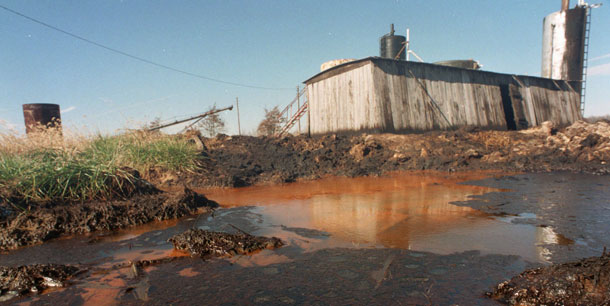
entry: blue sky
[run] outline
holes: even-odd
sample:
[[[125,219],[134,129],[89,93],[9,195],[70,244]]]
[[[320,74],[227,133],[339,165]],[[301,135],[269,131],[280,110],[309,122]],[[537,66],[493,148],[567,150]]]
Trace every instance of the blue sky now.
[[[125,57],[76,39],[0,9],[0,133],[13,129],[23,131],[22,103],[55,103],[61,105],[63,124],[72,130],[111,133],[118,129],[138,127],[156,117],[166,119],[204,112],[215,103],[219,108],[231,105],[239,97],[243,132],[253,133],[266,108],[285,105],[294,97],[297,85],[319,71],[320,63],[337,58],[360,58],[379,55],[378,38],[389,31],[389,24],[394,23],[399,34],[411,28],[411,48],[427,62],[451,59],[477,59],[484,70],[540,76],[542,18],[560,8],[561,0],[499,1],[415,1],[174,1],[112,0],[100,1],[1,0],[2,5],[49,24],[107,46],[168,66],[228,82],[285,89],[265,90],[241,87],[208,81],[167,70]],[[586,116],[610,114],[610,27],[610,2],[599,0],[605,5],[593,11]],[[237,134],[236,112],[223,112],[228,134]]]

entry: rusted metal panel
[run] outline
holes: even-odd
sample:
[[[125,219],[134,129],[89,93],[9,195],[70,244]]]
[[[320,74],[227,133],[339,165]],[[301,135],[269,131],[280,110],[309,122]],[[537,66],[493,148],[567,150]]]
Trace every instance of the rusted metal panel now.
[[[39,131],[45,128],[53,128],[60,129],[61,125],[60,106],[56,104],[44,104],[41,103],[37,104],[24,104],[22,105],[24,117],[26,132],[28,134]]]

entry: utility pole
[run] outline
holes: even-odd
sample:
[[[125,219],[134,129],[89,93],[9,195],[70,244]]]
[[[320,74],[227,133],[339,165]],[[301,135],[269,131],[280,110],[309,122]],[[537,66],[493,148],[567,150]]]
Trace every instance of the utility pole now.
[[[297,102],[297,113],[300,109],[300,97],[299,93],[300,93],[299,85],[298,84],[296,88],[297,92],[297,98],[296,96]],[[301,121],[299,116],[298,123],[298,130],[299,136],[301,133],[301,127],[300,123]]]
[[[240,137],[241,135],[240,120],[239,105],[238,101],[238,97],[236,97],[236,108],[237,112],[238,126],[238,133]]]

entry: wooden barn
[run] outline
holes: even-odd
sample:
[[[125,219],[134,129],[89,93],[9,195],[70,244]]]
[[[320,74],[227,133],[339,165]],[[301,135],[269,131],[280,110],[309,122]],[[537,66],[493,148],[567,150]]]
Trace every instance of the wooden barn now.
[[[343,132],[406,132],[456,128],[464,126],[475,126],[488,129],[520,129],[535,126],[545,121],[551,121],[558,125],[566,125],[580,119],[580,95],[574,88],[575,84],[566,81],[498,73],[415,62],[373,57],[369,57],[336,66],[321,72],[305,81],[309,107],[310,133],[317,134]]]

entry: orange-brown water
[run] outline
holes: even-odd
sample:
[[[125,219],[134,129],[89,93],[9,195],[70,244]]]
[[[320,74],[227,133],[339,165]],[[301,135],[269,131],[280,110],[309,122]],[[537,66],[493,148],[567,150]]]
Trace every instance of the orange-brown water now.
[[[305,253],[330,248],[382,248],[405,249],[443,254],[472,250],[495,254],[518,255],[532,262],[547,262],[550,251],[542,245],[548,244],[572,245],[572,241],[554,232],[553,227],[536,227],[525,224],[513,224],[511,217],[492,216],[471,208],[453,205],[452,202],[467,200],[471,197],[491,192],[504,192],[498,189],[461,184],[466,181],[490,178],[498,173],[465,173],[453,174],[433,172],[393,173],[382,177],[346,178],[334,177],[313,181],[281,185],[226,189],[196,189],[221,205],[214,217],[190,218],[191,225],[220,231],[228,222],[237,227],[248,226],[252,229],[251,234],[280,237],[288,247],[280,250],[264,250],[253,254],[225,259],[235,266],[247,268],[295,262],[295,249]],[[120,251],[113,252],[109,260],[96,265],[100,272],[93,273],[86,282],[78,285],[83,291],[79,294],[84,302],[91,305],[118,304],[122,296],[129,295],[143,302],[148,301],[149,281],[147,275],[154,267],[145,268],[140,276],[128,264],[139,260],[151,260],[163,258],[189,256],[185,253],[174,251],[167,242],[149,235],[141,239],[137,237],[153,231],[158,234],[180,224],[183,220],[160,222],[125,230],[95,240],[104,243],[118,243],[124,246]],[[202,277],[200,272],[187,267],[174,272],[185,278]],[[384,278],[387,267],[372,274],[379,285]],[[535,218],[527,215],[519,217]]]
[[[460,258],[456,264],[467,262],[467,272],[478,264],[477,256],[470,262],[459,252],[474,250],[487,254],[520,256],[490,257],[495,259],[480,266],[483,270],[515,269],[514,274],[523,269],[520,260],[514,268],[511,263],[515,259],[548,264],[560,245],[581,246],[587,241],[574,241],[556,232],[559,226],[551,221],[535,227],[533,221],[541,217],[531,213],[497,216],[451,203],[487,193],[498,192],[487,203],[494,206],[500,205],[504,190],[469,185],[462,182],[493,177],[498,173],[467,173],[409,172],[377,177],[355,178],[333,178],[275,186],[261,186],[233,189],[202,189],[198,191],[222,205],[214,214],[190,217],[176,222],[160,222],[127,230],[96,240],[95,245],[113,245],[114,249],[103,248],[98,258],[91,261],[94,267],[90,276],[73,287],[60,290],[67,296],[76,295],[88,305],[119,304],[123,301],[137,301],[145,303],[151,299],[172,300],[161,293],[167,277],[173,277],[178,287],[188,283],[187,290],[173,292],[182,294],[179,300],[195,302],[201,295],[222,296],[229,300],[244,298],[238,294],[231,296],[244,279],[254,279],[267,290],[273,289],[283,274],[294,270],[299,275],[313,269],[320,284],[330,278],[334,284],[352,279],[353,287],[372,280],[375,291],[392,278],[388,271],[419,275],[417,279],[449,274],[453,267],[452,258]],[[127,263],[142,260],[189,256],[185,253],[173,251],[166,239],[191,227],[220,231],[234,231],[233,225],[254,235],[279,237],[286,243],[285,247],[203,263],[196,259],[179,259],[170,263],[144,269],[141,275],[135,275]],[[373,264],[362,268],[359,263],[345,266],[332,274],[324,274],[338,262],[362,260],[359,254],[367,253]],[[41,245],[40,249],[52,254],[64,250],[69,241],[58,241],[56,251],[52,243]],[[220,294],[213,283],[235,275],[239,276],[236,281],[219,287],[232,289]],[[519,187],[530,182],[521,180],[514,186]],[[449,281],[441,291],[454,287]],[[482,280],[476,275],[471,275],[474,282]],[[476,289],[473,297],[483,291]],[[396,281],[397,289],[403,284]],[[420,261],[406,260],[412,257]]]
[[[484,252],[519,255],[531,261],[546,261],[545,250],[535,245],[554,240],[558,244],[570,244],[571,242],[554,233],[552,228],[537,228],[527,225],[512,224],[471,208],[454,205],[450,202],[466,200],[470,197],[490,192],[503,192],[498,189],[460,184],[462,182],[492,177],[498,173],[466,173],[452,174],[433,172],[410,172],[406,173],[396,173],[381,177],[346,178],[340,177],[327,178],[315,181],[273,186],[265,186],[234,189],[207,189],[197,190],[226,207],[256,206],[255,211],[263,215],[269,226],[263,228],[255,234],[279,237],[308,251],[332,247],[390,247],[433,252],[443,254],[469,250],[480,250]],[[327,233],[331,237],[301,237],[289,228],[313,229]],[[265,251],[260,256],[274,253]]]

